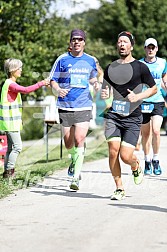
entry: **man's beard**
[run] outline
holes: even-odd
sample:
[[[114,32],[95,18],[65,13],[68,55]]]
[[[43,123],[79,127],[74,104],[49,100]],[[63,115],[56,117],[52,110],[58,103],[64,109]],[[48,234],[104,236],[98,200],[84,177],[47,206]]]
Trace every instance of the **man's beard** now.
[[[119,52],[119,54],[122,59],[126,58],[129,54],[130,53]]]

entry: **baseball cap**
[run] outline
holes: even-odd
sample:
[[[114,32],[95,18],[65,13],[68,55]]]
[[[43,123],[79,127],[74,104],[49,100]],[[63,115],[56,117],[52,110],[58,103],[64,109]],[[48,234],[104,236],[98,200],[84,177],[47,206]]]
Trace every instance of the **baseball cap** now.
[[[158,45],[157,41],[153,38],[150,38],[146,39],[146,40],[144,44],[144,47],[146,47],[150,45],[151,44],[155,46],[156,48]]]

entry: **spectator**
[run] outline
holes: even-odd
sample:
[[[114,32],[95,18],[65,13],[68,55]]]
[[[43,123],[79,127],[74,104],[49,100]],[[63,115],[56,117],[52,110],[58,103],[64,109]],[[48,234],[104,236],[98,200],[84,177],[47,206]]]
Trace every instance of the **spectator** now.
[[[3,178],[8,178],[14,176],[16,161],[18,156],[22,149],[22,143],[20,131],[22,128],[22,103],[21,94],[27,94],[36,90],[43,86],[47,86],[50,82],[46,80],[43,80],[33,85],[26,87],[17,84],[17,78],[21,77],[22,69],[22,62],[18,59],[10,58],[5,61],[4,68],[7,78],[1,88],[0,112],[0,130],[6,132],[7,137],[8,147],[7,152],[5,157],[4,166]]]

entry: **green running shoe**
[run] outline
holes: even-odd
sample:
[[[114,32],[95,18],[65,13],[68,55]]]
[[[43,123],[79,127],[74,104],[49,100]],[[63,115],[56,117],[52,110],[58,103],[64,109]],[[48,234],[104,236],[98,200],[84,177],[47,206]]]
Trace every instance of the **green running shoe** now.
[[[70,188],[71,189],[75,191],[79,190],[79,179],[73,178],[71,183]]]
[[[132,171],[134,178],[134,183],[137,185],[141,184],[143,180],[144,174],[143,176],[143,172],[140,166],[139,166],[137,170]]]
[[[116,189],[111,197],[111,200],[120,200],[125,199],[125,191],[121,189]]]

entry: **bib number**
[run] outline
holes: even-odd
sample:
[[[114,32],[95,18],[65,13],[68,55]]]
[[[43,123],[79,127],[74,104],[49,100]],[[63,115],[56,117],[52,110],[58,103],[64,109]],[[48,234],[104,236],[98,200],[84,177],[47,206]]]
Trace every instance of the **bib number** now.
[[[71,74],[71,80],[70,87],[85,88],[88,86],[87,76],[83,74]]]
[[[112,104],[112,108],[113,108],[112,112],[124,115],[124,116],[129,115],[130,106],[130,102],[124,101],[122,101],[114,100]]]
[[[142,113],[151,113],[152,112],[154,108],[154,104],[144,103],[142,104],[141,105],[141,109]]]

